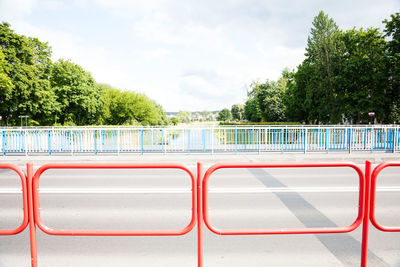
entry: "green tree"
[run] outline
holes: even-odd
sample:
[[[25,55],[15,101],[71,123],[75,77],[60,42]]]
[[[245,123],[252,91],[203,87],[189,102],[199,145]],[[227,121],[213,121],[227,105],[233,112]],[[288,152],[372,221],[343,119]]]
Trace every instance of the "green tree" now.
[[[8,104],[7,102],[11,97],[13,86],[12,82],[9,76],[8,75],[8,65],[5,59],[5,57],[1,50],[0,51],[0,115],[4,115],[6,108]]]
[[[283,96],[286,84],[284,80],[280,78],[279,82],[270,81],[268,80],[264,83],[259,85],[258,91],[256,95],[260,109],[262,113],[263,120],[272,122],[279,121],[283,121],[285,113],[285,107],[283,104]]]
[[[391,109],[389,120],[391,122],[400,122],[400,13],[396,13],[392,14],[390,20],[384,20],[385,27],[384,31],[385,35],[388,39],[387,46],[387,54],[386,58],[387,60],[388,72],[389,88],[387,96],[391,101],[390,105]]]
[[[123,96],[120,90],[114,88],[109,85],[105,84],[98,84],[98,86],[102,91],[102,100],[104,104],[103,109],[101,116],[101,120],[100,120],[102,124],[111,125],[120,125],[125,124],[127,120],[132,119],[128,115],[126,109],[126,105],[123,104],[124,102]]]
[[[179,111],[177,115],[177,119],[178,118],[180,122],[184,123],[188,123],[191,122],[192,118],[192,113],[188,111]]]
[[[104,84],[99,85],[103,92],[103,97],[104,107],[101,120],[103,124],[112,125],[166,125],[167,123],[166,115],[162,107],[143,94],[139,94],[131,91],[123,91]]]
[[[389,117],[391,104],[387,96],[388,88],[388,81],[385,54],[386,41],[378,29],[370,28],[366,30],[360,29],[361,30],[352,29],[343,33],[342,38],[346,48],[344,59],[341,63],[339,73],[335,78],[337,83],[337,87],[342,89],[342,93],[336,97],[342,105],[343,109],[343,115],[350,123],[369,123],[369,118],[368,113],[374,111],[376,115],[376,119],[381,122],[387,122]]]
[[[10,27],[9,23],[0,23],[0,46],[4,59],[2,63],[2,80],[9,80],[4,77],[5,73],[11,81],[11,93],[5,86],[2,90],[0,114],[5,120],[6,124],[19,122],[18,115],[27,115],[33,120],[43,123],[49,123],[54,116],[52,114],[58,110],[58,107],[54,93],[50,86],[49,78],[51,62],[50,58],[51,54],[51,48],[45,43],[40,42],[37,38],[29,38],[15,33]],[[10,85],[7,81],[5,82]]]
[[[241,121],[244,117],[244,105],[240,104],[234,104],[233,106],[232,104],[231,110],[232,118],[235,120]]]
[[[158,125],[168,125],[168,120],[166,114],[166,113],[161,105],[156,103],[155,101],[154,104],[157,110],[158,116],[157,126]]]
[[[230,121],[232,119],[232,115],[230,110],[226,108],[223,109],[218,113],[217,118],[218,121]]]
[[[172,124],[172,125],[176,126],[179,122],[179,119],[176,117],[172,117],[170,120]]]
[[[68,60],[63,60],[61,59],[53,64],[52,69],[52,74],[50,79],[52,87],[57,97],[60,107],[60,111],[57,115],[61,124],[72,123],[79,125],[96,124],[99,120],[103,104],[101,96],[101,89],[98,87],[90,73],[86,71],[80,66]]]
[[[287,121],[297,121],[299,122],[306,121],[307,115],[304,109],[304,104],[305,94],[302,95],[303,91],[298,90],[295,79],[296,72],[288,70],[287,68],[283,70],[281,80],[283,79],[286,89],[284,90],[283,101],[285,108],[285,112],[286,112],[285,116]]]
[[[308,116],[308,121],[312,122],[335,123],[342,121],[342,104],[338,95],[342,94],[342,88],[338,88],[335,83],[335,77],[339,70],[341,61],[345,51],[345,46],[341,37],[341,32],[333,19],[329,18],[323,11],[321,11],[314,19],[310,35],[308,38],[305,56],[307,57],[298,68],[298,72],[295,76],[297,86],[297,90],[300,90],[299,95],[304,95],[304,109]]]
[[[245,103],[244,110],[244,116],[246,120],[254,122],[258,122],[262,120],[262,113],[259,106],[259,103],[256,97],[251,95]]]

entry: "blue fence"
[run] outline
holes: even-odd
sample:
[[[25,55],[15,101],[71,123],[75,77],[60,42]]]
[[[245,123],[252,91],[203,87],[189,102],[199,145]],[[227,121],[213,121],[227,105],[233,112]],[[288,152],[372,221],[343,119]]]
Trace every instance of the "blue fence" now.
[[[269,127],[257,127],[220,127],[186,128],[169,127],[161,128],[139,128],[135,127],[127,128],[94,128],[80,127],[66,128],[18,129],[0,128],[0,155],[17,154],[28,154],[83,153],[173,153],[228,152],[232,153],[245,152],[285,152],[296,151],[300,152],[335,151],[388,151],[393,152],[400,151],[399,141],[399,127],[395,126],[335,127],[295,127],[291,126]]]

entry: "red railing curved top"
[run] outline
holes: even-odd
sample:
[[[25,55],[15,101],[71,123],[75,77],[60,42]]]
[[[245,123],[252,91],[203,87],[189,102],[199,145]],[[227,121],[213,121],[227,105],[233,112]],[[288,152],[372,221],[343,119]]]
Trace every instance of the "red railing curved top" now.
[[[21,180],[22,191],[23,207],[23,220],[21,224],[18,228],[12,229],[0,229],[0,235],[12,235],[17,234],[21,232],[27,227],[28,223],[28,205],[27,188],[26,179],[25,175],[22,170],[18,167],[12,164],[0,164],[0,169],[9,169],[15,171],[19,176]]]
[[[191,171],[183,165],[171,163],[164,163],[154,164],[150,163],[126,164],[94,164],[96,163],[88,164],[63,164],[48,164],[44,165],[37,170],[33,177],[33,205],[35,221],[39,228],[45,233],[53,235],[70,235],[91,236],[95,235],[100,236],[149,236],[183,235],[191,231],[194,227],[196,223],[197,198],[196,195],[196,181],[195,177]],[[191,219],[187,226],[182,229],[172,230],[86,230],[52,229],[45,225],[42,220],[40,214],[40,201],[38,189],[39,185],[39,180],[42,173],[49,169],[180,169],[186,172],[189,176],[191,180],[192,198],[192,214]]]
[[[236,163],[216,164],[210,167],[205,173],[202,185],[203,189],[203,215],[205,224],[210,231],[220,235],[245,235],[268,234],[308,234],[331,233],[341,233],[350,232],[359,227],[362,222],[365,208],[364,200],[365,194],[365,179],[363,171],[356,165],[350,162],[331,162],[329,163],[250,163]],[[305,168],[308,167],[349,167],[354,169],[357,173],[359,177],[360,190],[359,193],[359,204],[358,215],[354,222],[351,225],[343,227],[329,227],[307,228],[291,228],[269,229],[219,229],[213,226],[210,222],[208,214],[208,182],[212,173],[219,169],[234,168]]]
[[[385,226],[378,223],[375,216],[375,209],[376,189],[376,185],[378,176],[381,171],[386,168],[392,166],[400,166],[400,162],[398,161],[393,161],[389,162],[385,162],[378,165],[373,171],[371,177],[371,186],[370,207],[370,220],[373,225],[378,229],[382,231],[393,232],[399,232],[400,230],[400,226]]]

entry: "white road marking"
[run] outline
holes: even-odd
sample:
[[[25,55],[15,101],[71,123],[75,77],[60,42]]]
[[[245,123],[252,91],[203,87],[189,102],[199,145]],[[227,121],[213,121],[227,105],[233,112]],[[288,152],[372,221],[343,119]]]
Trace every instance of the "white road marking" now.
[[[193,191],[189,188],[39,188],[39,193],[44,194],[169,194],[190,193]],[[276,187],[272,188],[260,187],[251,187],[249,188],[210,188],[208,193],[216,194],[239,193],[317,193],[329,193],[352,192],[358,192],[358,187]],[[392,187],[389,186],[385,187],[378,187],[377,192],[400,192],[400,186],[394,186]],[[0,194],[17,194],[23,191],[19,188],[0,188]]]

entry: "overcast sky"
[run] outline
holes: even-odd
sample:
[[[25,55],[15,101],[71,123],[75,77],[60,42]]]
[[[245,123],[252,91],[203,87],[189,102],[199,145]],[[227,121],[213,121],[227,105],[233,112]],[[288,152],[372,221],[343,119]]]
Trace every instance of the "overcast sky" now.
[[[0,20],[9,22],[16,33],[37,37],[42,41],[46,41],[53,49],[53,61],[60,58],[69,59],[79,64],[92,73],[97,82],[109,84],[117,88],[143,92],[163,106],[166,111],[191,110],[218,110],[245,101],[247,89],[252,80],[277,79],[284,67],[295,68],[303,59],[306,42],[314,16],[322,9],[336,21],[341,28],[346,29],[357,27],[382,27],[382,20],[389,17],[392,13],[400,11],[400,0],[338,0],[334,1],[236,0],[219,1],[211,0],[157,0],[153,1],[115,0],[77,0],[73,1],[45,0],[0,0]]]

